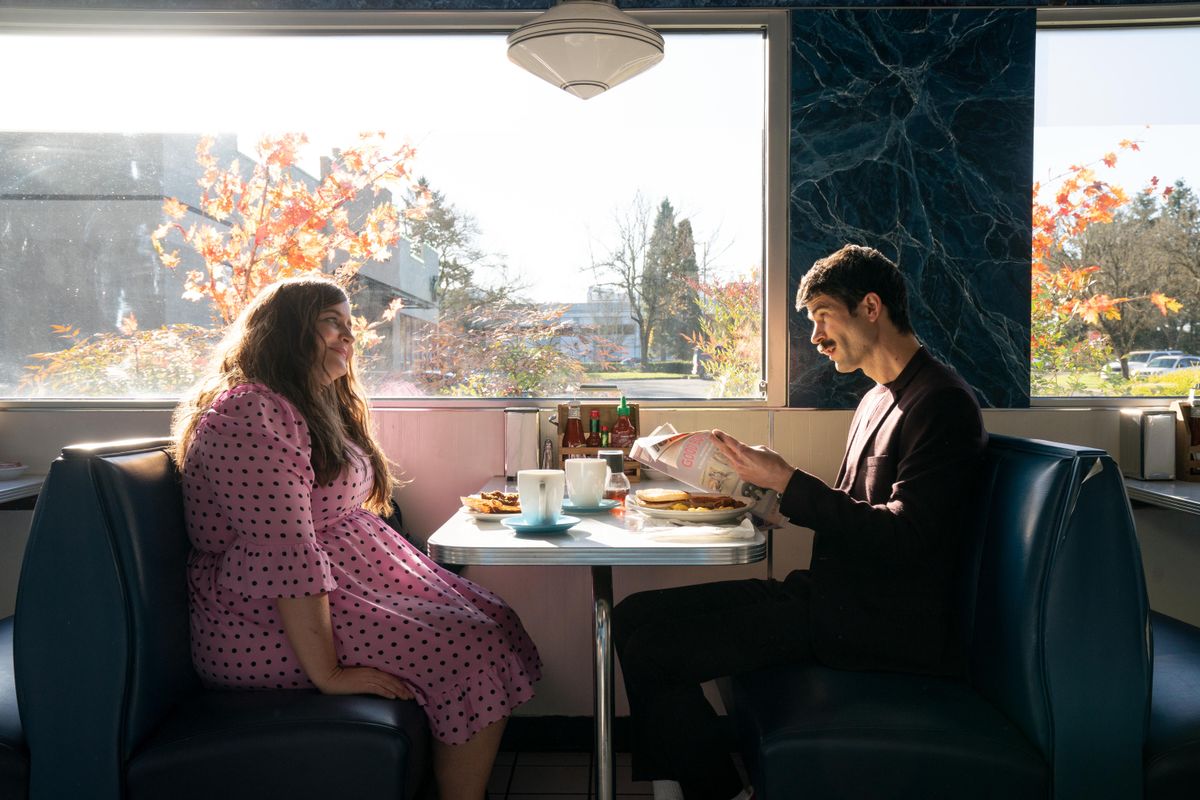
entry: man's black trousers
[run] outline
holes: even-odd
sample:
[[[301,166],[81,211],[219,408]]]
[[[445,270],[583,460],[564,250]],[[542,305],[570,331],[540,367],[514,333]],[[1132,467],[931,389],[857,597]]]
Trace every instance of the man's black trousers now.
[[[682,786],[685,800],[730,800],[742,790],[741,780],[724,745],[720,720],[700,689],[704,681],[779,664],[801,662],[813,658],[810,635],[808,572],[795,570],[784,581],[766,580],[730,581],[643,592],[627,597],[614,610],[614,639],[631,708],[634,780],[677,780]]]

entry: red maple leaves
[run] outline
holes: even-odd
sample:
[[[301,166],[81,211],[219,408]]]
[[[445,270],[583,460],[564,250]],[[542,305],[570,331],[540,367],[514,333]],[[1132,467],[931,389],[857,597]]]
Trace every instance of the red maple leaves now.
[[[196,158],[203,171],[198,183],[202,191],[198,209],[192,209],[172,197],[164,201],[163,210],[167,220],[152,233],[152,242],[162,264],[173,270],[182,262],[178,250],[167,250],[163,241],[174,231],[201,260],[203,266],[187,271],[184,297],[193,300],[210,299],[220,320],[228,324],[263,287],[278,279],[333,268],[340,279],[348,280],[368,261],[387,261],[401,234],[401,212],[388,196],[363,211],[358,199],[369,189],[374,194],[411,186],[411,165],[415,150],[407,145],[388,147],[383,133],[362,134],[355,146],[336,151],[323,177],[308,176],[297,169],[298,159],[308,140],[304,133],[264,137],[258,142],[256,159],[245,178],[238,158],[222,169],[213,153],[214,139],[206,136],[197,145]],[[182,221],[190,210],[204,216],[185,227]]]

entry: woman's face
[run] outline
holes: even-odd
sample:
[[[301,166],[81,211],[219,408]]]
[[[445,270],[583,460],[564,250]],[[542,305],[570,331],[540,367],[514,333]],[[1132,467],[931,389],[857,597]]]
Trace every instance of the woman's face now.
[[[320,343],[314,368],[319,382],[323,385],[327,385],[347,374],[353,351],[354,336],[351,326],[350,306],[347,301],[323,309],[318,316],[316,326],[317,337]]]

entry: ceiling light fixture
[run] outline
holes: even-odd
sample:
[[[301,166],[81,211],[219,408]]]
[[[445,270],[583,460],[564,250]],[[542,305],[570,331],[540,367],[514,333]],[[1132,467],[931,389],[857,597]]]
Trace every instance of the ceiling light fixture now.
[[[663,59],[664,43],[660,34],[617,8],[612,0],[560,0],[556,5],[515,31],[507,38],[509,59],[533,74],[582,99],[589,99],[650,68]]]

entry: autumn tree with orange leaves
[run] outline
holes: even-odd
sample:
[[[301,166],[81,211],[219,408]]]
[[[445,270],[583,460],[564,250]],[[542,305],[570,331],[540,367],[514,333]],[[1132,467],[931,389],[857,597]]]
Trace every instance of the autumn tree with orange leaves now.
[[[203,172],[198,182],[202,190],[198,211],[209,221],[194,221],[185,227],[181,222],[192,209],[171,197],[162,206],[168,219],[150,237],[163,265],[174,270],[181,264],[178,250],[167,251],[163,241],[176,232],[184,245],[200,256],[203,265],[186,273],[185,299],[210,301],[220,321],[229,324],[261,289],[279,279],[331,271],[342,284],[348,284],[366,261],[387,261],[401,236],[401,209],[388,197],[362,209],[355,202],[369,191],[376,197],[386,189],[410,186],[410,165],[415,151],[408,145],[388,149],[383,134],[362,134],[357,146],[337,151],[324,177],[311,187],[311,179],[293,174],[300,149],[309,141],[303,133],[263,138],[258,145],[258,159],[244,178],[237,158],[223,170],[212,153],[213,138],[205,137],[197,146],[196,159]],[[419,206],[403,213],[419,213]]]
[[[713,382],[708,397],[759,397],[762,393],[762,284],[757,270],[752,270],[750,274],[728,280],[714,279],[692,282],[700,311],[699,322],[700,332],[684,338],[696,350],[705,373]]]
[[[263,138],[257,145],[257,157],[245,170],[238,158],[223,168],[213,154],[214,138],[202,137],[196,148],[201,194],[196,208],[171,197],[163,202],[166,219],[150,237],[162,266],[175,271],[188,259],[183,298],[210,304],[215,328],[176,323],[142,331],[134,314],[125,315],[116,332],[86,335],[73,325],[54,325],[55,332],[72,343],[65,350],[36,354],[22,384],[43,393],[50,391],[89,395],[142,393],[176,394],[188,387],[199,375],[223,328],[266,286],[281,278],[328,272],[347,287],[366,261],[386,261],[400,238],[401,216],[421,213],[419,204],[411,204],[403,211],[391,199],[391,191],[410,187],[411,146],[388,147],[383,134],[362,134],[357,145],[337,151],[319,180],[296,169],[300,149],[309,141],[302,133]],[[376,322],[356,315],[357,349],[364,351],[380,341],[375,328],[394,317],[399,303],[393,303]],[[176,236],[188,255],[167,246]]]
[[[1151,303],[1164,316],[1182,309],[1180,302],[1158,291],[1139,296],[1117,297],[1094,290],[1101,264],[1075,264],[1079,253],[1076,241],[1090,226],[1112,223],[1118,211],[1131,201],[1121,187],[1098,178],[1096,168],[1114,168],[1119,157],[1112,151],[1090,165],[1074,165],[1054,180],[1052,200],[1043,200],[1041,182],[1033,184],[1033,225],[1031,317],[1031,387],[1034,395],[1076,394],[1085,388],[1085,376],[1093,376],[1113,356],[1111,344],[1099,325],[1101,319],[1119,319],[1124,305],[1139,302]],[[1123,139],[1119,144],[1119,150],[1139,151],[1138,143]],[[1149,194],[1157,191],[1157,177],[1142,191]],[[1172,190],[1169,186],[1162,193],[1167,197]]]

